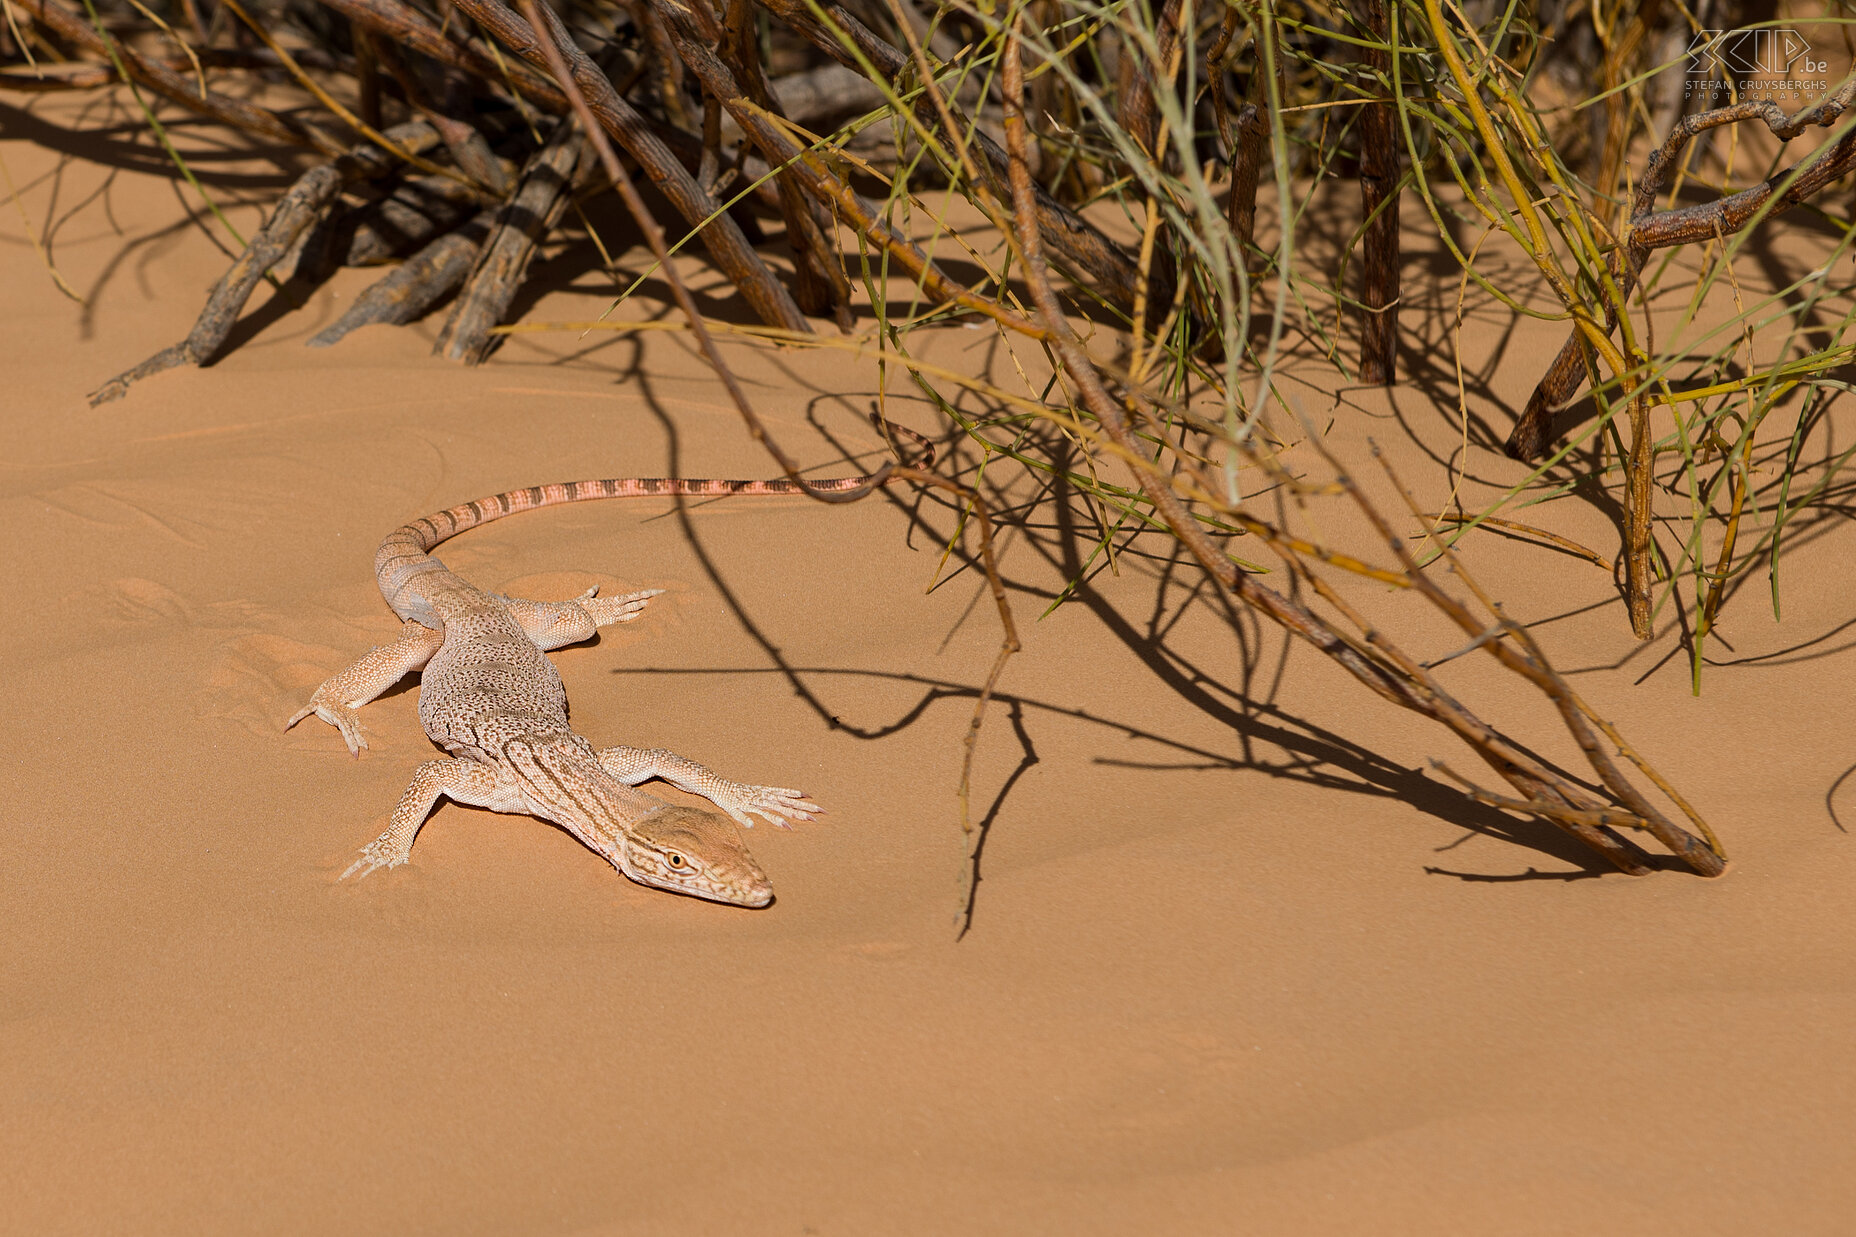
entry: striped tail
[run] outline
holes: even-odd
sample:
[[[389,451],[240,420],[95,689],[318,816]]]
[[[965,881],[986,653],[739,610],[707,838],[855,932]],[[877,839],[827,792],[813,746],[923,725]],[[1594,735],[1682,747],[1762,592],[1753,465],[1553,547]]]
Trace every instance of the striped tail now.
[[[803,488],[788,478],[745,480],[646,478],[587,480],[525,488],[482,498],[421,518],[392,531],[382,542],[376,554],[376,579],[384,598],[401,618],[440,627],[424,597],[407,587],[418,577],[447,570],[429,551],[463,531],[524,511],[565,504],[611,498],[662,496],[706,497],[795,494],[809,490],[822,493],[849,492],[870,484],[876,474],[807,481]],[[934,447],[926,438],[892,422],[887,429],[915,441],[925,453],[916,466],[927,468],[934,461]]]

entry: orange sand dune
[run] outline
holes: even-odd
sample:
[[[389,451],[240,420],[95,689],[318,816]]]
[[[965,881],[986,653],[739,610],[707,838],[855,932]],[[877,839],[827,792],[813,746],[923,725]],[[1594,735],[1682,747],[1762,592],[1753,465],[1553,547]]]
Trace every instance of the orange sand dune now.
[[[617,502],[530,514],[460,537],[445,560],[483,586],[563,597],[594,583],[667,588],[642,621],[556,655],[580,729],[598,742],[668,746],[736,777],[802,787],[830,809],[823,822],[749,836],[779,900],[753,913],[641,889],[548,824],[449,805],[434,814],[407,868],[336,884],[430,750],[407,687],[364,711],[374,747],[356,762],[326,726],[280,727],[318,681],[396,629],[369,574],[378,538],[408,517],[511,486],[597,475],[765,476],[770,469],[683,336],[522,336],[474,371],[428,356],[437,321],[303,347],[373,276],[349,270],[297,310],[261,290],[221,364],[166,374],[93,411],[83,393],[184,332],[226,260],[213,226],[145,138],[84,136],[109,118],[97,96],[0,104],[0,152],[81,307],[53,288],[11,209],[0,220],[6,379],[0,461],[6,827],[0,833],[0,1230],[10,1233],[946,1234],[951,1233],[1848,1233],[1856,1208],[1856,845],[1856,671],[1848,521],[1834,515],[1788,557],[1783,625],[1746,589],[1697,700],[1671,632],[1635,651],[1608,574],[1576,557],[1473,538],[1470,558],[1579,685],[1712,818],[1736,862],[1724,880],[1603,875],[1551,831],[1473,807],[1421,771],[1432,756],[1471,766],[1449,735],[1396,711],[1272,628],[1234,630],[1184,570],[1134,552],[1041,622],[1076,542],[1057,529],[1010,527],[1001,547],[1027,649],[1010,665],[980,743],[973,808],[987,823],[970,927],[954,796],[962,731],[999,636],[979,578],[965,570],[929,593],[955,513],[905,491],[840,509],[803,501]],[[875,368],[828,353],[771,354],[729,345],[774,431],[822,476],[880,458],[867,424]],[[1396,392],[1307,396],[1351,459],[1371,433],[1435,503],[1458,435],[1448,381],[1435,369]],[[1501,358],[1474,410],[1502,432],[1561,332],[1471,317],[1465,349]],[[288,177],[269,163],[209,158],[209,133],[177,127],[234,223],[248,231]],[[611,286],[579,250],[551,256],[529,320],[594,317]],[[1450,671],[1476,708],[1534,738],[1546,711],[1469,657]],[[1567,499],[1541,520],[1610,554],[1617,534],[1604,512]],[[989,335],[952,328],[935,346],[943,364],[983,365]],[[1476,447],[1469,505],[1525,474]],[[892,376],[891,416],[933,431],[936,415]]]

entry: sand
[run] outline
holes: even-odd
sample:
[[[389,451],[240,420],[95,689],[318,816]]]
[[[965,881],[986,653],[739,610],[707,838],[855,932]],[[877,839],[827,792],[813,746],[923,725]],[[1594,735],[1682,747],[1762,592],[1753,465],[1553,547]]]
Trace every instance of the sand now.
[[[966,934],[966,850],[954,803],[962,731],[999,636],[972,571],[932,590],[953,513],[905,492],[842,509],[791,501],[604,504],[526,515],[459,538],[445,559],[480,585],[555,597],[595,585],[667,588],[644,620],[557,655],[579,729],[599,742],[667,746],[739,778],[804,787],[830,810],[822,822],[749,836],[779,900],[753,913],[634,886],[552,825],[450,805],[432,817],[407,868],[336,883],[431,748],[417,727],[412,684],[364,711],[374,746],[357,762],[326,726],[280,727],[318,681],[396,630],[370,579],[376,541],[407,517],[512,486],[592,475],[767,475],[769,468],[683,337],[521,337],[477,370],[429,357],[436,321],[303,347],[371,278],[348,270],[297,310],[260,290],[224,361],[151,379],[120,403],[88,409],[86,390],[183,333],[227,259],[193,199],[140,136],[79,134],[110,119],[101,96],[0,104],[0,151],[82,307],[53,288],[10,207],[0,222],[0,307],[7,342],[0,452],[5,829],[0,829],[0,1229],[10,1233],[881,1234],[1010,1233],[1844,1233],[1856,1208],[1856,939],[1849,927],[1856,756],[1847,518],[1833,509],[1787,558],[1784,623],[1747,588],[1696,699],[1671,631],[1638,650],[1607,573],[1569,556],[1484,538],[1470,558],[1579,685],[1710,816],[1735,861],[1724,879],[1605,874],[1551,831],[1469,806],[1422,771],[1431,756],[1473,765],[1448,735],[1384,704],[1274,629],[1233,628],[1182,568],[1132,553],[1041,622],[1075,544],[1049,526],[1009,530],[1003,563],[1025,638],[981,739],[973,807],[988,825]],[[730,349],[770,425],[821,476],[871,463],[873,371],[835,356]],[[1460,429],[1435,355],[1400,390],[1323,396],[1343,453],[1378,438],[1435,503]],[[1560,331],[1483,313],[1465,327],[1466,349],[1489,358],[1473,406],[1501,434]],[[236,226],[249,230],[289,177],[183,123],[178,134]],[[526,320],[591,317],[609,286],[582,246],[551,256]],[[1557,752],[1538,703],[1469,657],[1450,672],[1476,708]],[[1611,553],[1612,517],[1576,498],[1550,508],[1557,529]],[[980,365],[987,335],[952,329],[935,346],[949,363]],[[1524,474],[1477,446],[1473,493]],[[934,412],[899,390],[891,415],[937,429]],[[1436,316],[1410,315],[1413,338],[1438,343]]]

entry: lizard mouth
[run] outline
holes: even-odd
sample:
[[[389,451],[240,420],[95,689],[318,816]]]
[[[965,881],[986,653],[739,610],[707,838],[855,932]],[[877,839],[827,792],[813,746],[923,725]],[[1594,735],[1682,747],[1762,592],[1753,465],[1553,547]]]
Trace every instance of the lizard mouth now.
[[[643,882],[657,888],[707,901],[753,909],[763,908],[774,902],[774,892],[771,886],[765,883],[740,887],[715,886],[649,881]]]
[[[676,877],[636,869],[628,864],[620,868],[626,876],[645,886],[706,901],[755,909],[765,908],[775,900],[772,884],[758,872],[733,881],[717,878],[711,874]]]
[[[693,888],[686,891],[709,900],[754,909],[764,908],[774,902],[774,892],[770,882],[757,871],[751,878],[732,883],[716,882],[708,888]]]

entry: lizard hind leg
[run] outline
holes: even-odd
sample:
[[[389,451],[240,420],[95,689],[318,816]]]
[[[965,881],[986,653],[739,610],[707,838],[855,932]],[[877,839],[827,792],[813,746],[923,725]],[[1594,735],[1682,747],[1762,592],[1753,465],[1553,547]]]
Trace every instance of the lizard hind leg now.
[[[423,668],[443,643],[443,633],[410,620],[403,623],[400,637],[394,644],[376,647],[346,669],[330,677],[317,688],[309,703],[284,723],[286,731],[313,714],[337,728],[352,754],[358,757],[360,750],[368,746],[359,722],[358,709],[382,694],[407,674]]]
[[[359,858],[337,878],[364,877],[376,869],[397,867],[407,862],[417,833],[440,799],[446,797],[458,802],[502,812],[519,813],[526,812],[515,780],[492,766],[464,758],[443,758],[426,762],[419,767],[394,810],[387,831],[361,850]]]

